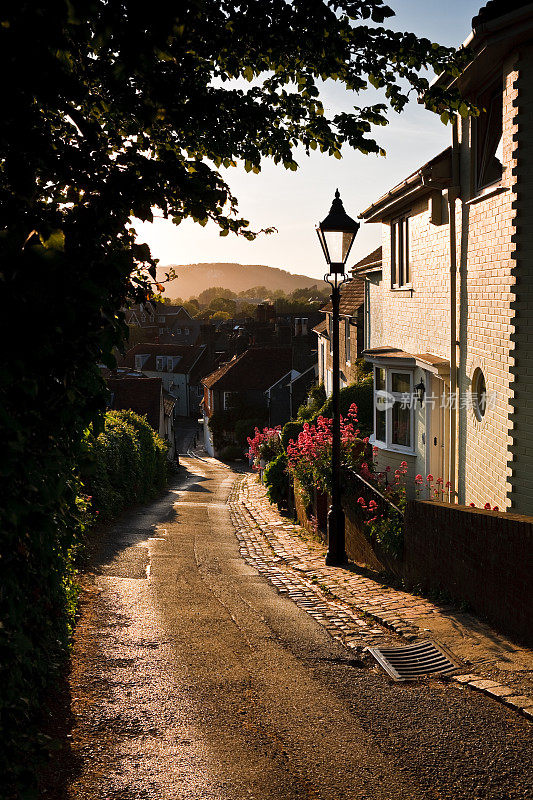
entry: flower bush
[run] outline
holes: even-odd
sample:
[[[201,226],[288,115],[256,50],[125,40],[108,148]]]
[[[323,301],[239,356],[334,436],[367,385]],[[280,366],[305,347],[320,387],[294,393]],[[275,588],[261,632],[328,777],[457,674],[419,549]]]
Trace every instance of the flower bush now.
[[[259,461],[263,460],[268,463],[276,458],[283,450],[281,442],[281,426],[277,426],[272,428],[266,427],[261,431],[256,426],[254,436],[247,439],[249,447],[249,456],[253,461],[253,467],[259,470]]]
[[[392,471],[390,467],[379,473],[374,473],[366,462],[361,463],[359,472],[367,481],[376,487],[380,494],[373,495],[370,499],[360,496],[357,501],[359,513],[371,541],[377,543],[383,551],[395,557],[400,557],[403,547],[403,514],[407,500],[405,478],[407,471],[407,462],[403,461],[398,469]]]
[[[320,415],[315,424],[305,423],[296,440],[290,440],[287,446],[288,470],[298,481],[309,502],[316,485],[324,492],[330,492],[332,480],[331,465],[332,437],[332,419]],[[365,456],[369,438],[361,439],[357,421],[357,405],[351,404],[346,417],[341,417],[341,462],[353,468],[358,468]]]

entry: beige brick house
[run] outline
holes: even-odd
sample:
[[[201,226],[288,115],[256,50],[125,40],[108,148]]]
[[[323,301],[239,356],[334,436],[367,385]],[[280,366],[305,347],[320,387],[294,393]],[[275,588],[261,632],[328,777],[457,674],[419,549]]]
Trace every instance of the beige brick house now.
[[[362,220],[382,225],[382,265],[356,266],[354,274],[365,281],[365,357],[374,365],[375,389],[374,439],[382,465],[407,460],[411,474],[432,474],[452,483],[453,497],[461,503],[492,504],[506,510],[533,514],[533,232],[525,224],[533,209],[533,3],[491,1],[472,21],[473,31],[467,41],[475,57],[457,80],[462,91],[484,109],[478,118],[460,119],[451,132],[452,146],[421,167],[361,213]]]
[[[365,282],[360,276],[354,276],[341,287],[339,314],[340,318],[339,343],[340,347],[340,382],[341,388],[351,383],[355,378],[357,369],[356,360],[362,357],[364,329],[363,317]],[[321,310],[325,313],[325,319],[318,324],[313,330],[318,335],[318,363],[319,383],[323,383],[328,397],[332,391],[332,305],[330,300]]]

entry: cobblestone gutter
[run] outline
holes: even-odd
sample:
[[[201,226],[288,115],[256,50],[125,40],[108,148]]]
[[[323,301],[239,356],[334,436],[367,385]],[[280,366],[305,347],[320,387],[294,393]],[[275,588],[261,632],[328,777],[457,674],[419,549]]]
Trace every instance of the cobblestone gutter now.
[[[285,594],[346,646],[364,656],[365,647],[399,645],[398,636],[404,641],[414,641],[420,638],[436,638],[427,626],[428,617],[438,623],[446,622],[451,607],[438,606],[423,598],[395,589],[350,568],[327,567],[324,563],[325,547],[311,538],[308,532],[280,515],[267,499],[264,488],[253,474],[236,479],[228,499],[231,515],[242,557],[272,584],[280,594]],[[531,688],[533,673],[533,653],[517,648],[521,661],[521,669],[507,671],[509,686],[493,677],[501,677],[496,658],[486,658],[484,669],[476,662],[475,673],[469,670],[448,679],[483,693],[533,719],[533,700]]]

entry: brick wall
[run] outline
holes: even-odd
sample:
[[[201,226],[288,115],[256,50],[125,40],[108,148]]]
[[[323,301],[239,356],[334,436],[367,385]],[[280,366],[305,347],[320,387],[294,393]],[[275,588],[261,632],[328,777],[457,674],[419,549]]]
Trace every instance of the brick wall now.
[[[515,207],[518,203],[524,214],[524,235],[520,241],[522,249],[521,273],[532,269],[533,259],[533,240],[529,231],[529,203],[533,203],[533,159],[526,156],[533,147],[530,131],[533,103],[533,89],[522,90],[515,55],[503,65],[501,72],[504,88],[503,111],[503,152],[504,172],[501,186],[474,197],[471,156],[474,120],[464,121],[460,133],[461,175],[462,192],[456,211],[458,341],[459,434],[457,443],[458,497],[459,503],[482,505],[488,500],[502,509],[515,508],[528,513],[533,512],[533,451],[523,437],[513,439],[510,418],[515,386],[533,372],[533,361],[531,357],[533,297],[528,286],[524,285],[519,300],[522,310],[523,369],[519,376],[514,368],[515,308]],[[427,197],[404,209],[410,214],[412,290],[391,290],[390,224],[382,224],[383,274],[381,304],[375,326],[382,341],[372,341],[371,345],[396,347],[411,353],[428,353],[450,360],[450,230],[446,197],[444,193],[442,224],[432,224]],[[468,401],[476,368],[483,370],[490,404],[481,422]],[[515,429],[533,436],[533,419],[527,407],[533,390],[533,376],[520,400],[520,420],[515,416]],[[523,171],[517,169],[516,152],[518,91],[523,93],[523,137],[529,142],[524,146]],[[417,471],[423,472],[427,464],[422,448],[417,453]],[[516,180],[522,180],[525,207],[516,193]],[[523,53],[524,74],[531,75],[531,59]],[[416,370],[415,383],[420,380],[422,373]],[[509,463],[513,445],[514,464]],[[512,469],[516,478],[510,483]],[[520,453],[522,465],[516,464]]]
[[[413,501],[407,505],[406,518],[404,563],[403,568],[407,580],[437,589],[443,589],[456,600],[467,602],[476,613],[487,618],[490,622],[529,643],[533,643],[533,583],[532,578],[533,518],[507,513],[489,512],[468,507],[431,502]]]
[[[459,410],[458,475],[459,502],[482,505],[489,500],[503,509],[512,507],[508,495],[510,470],[508,464],[511,441],[509,415],[511,409],[514,317],[512,303],[515,280],[513,273],[514,261],[514,179],[512,174],[515,154],[514,140],[516,129],[514,102],[516,98],[516,70],[513,58],[503,66],[503,162],[504,168],[500,190],[490,195],[459,204],[461,217],[458,221],[458,255],[460,260],[458,282],[459,388],[463,396],[471,390],[474,371],[479,367],[483,371],[489,396],[493,402],[480,423],[471,408],[462,405]],[[474,174],[471,160],[474,120],[462,125],[461,170],[463,187],[468,186],[467,178]],[[532,504],[525,511],[532,512]]]
[[[516,282],[512,304],[515,315],[515,332],[513,336],[515,347],[515,358],[511,368],[513,396],[511,414],[511,429],[509,495],[512,510],[530,513],[533,503],[533,353],[533,242],[531,223],[533,203],[533,88],[531,81],[531,73],[533,66],[533,44],[522,45],[513,75],[514,81],[513,92],[509,93],[509,114],[514,114],[514,152],[509,153],[514,185],[513,203],[516,215],[513,241],[516,248],[514,270]]]

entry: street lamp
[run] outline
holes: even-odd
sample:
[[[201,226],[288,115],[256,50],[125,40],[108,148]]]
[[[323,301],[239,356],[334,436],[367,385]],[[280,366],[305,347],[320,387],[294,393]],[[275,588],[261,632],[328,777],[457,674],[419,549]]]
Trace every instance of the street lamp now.
[[[331,503],[328,515],[328,548],[326,556],[326,565],[340,565],[346,561],[345,542],[345,518],[341,503],[340,453],[341,449],[339,395],[340,388],[339,359],[339,319],[340,287],[348,278],[345,274],[345,265],[360,224],[346,214],[337,188],[328,216],[317,227],[317,233],[330,271],[323,278],[331,287],[333,335],[332,348],[333,362],[332,377],[333,381],[332,392],[333,417],[332,426],[332,482]]]

